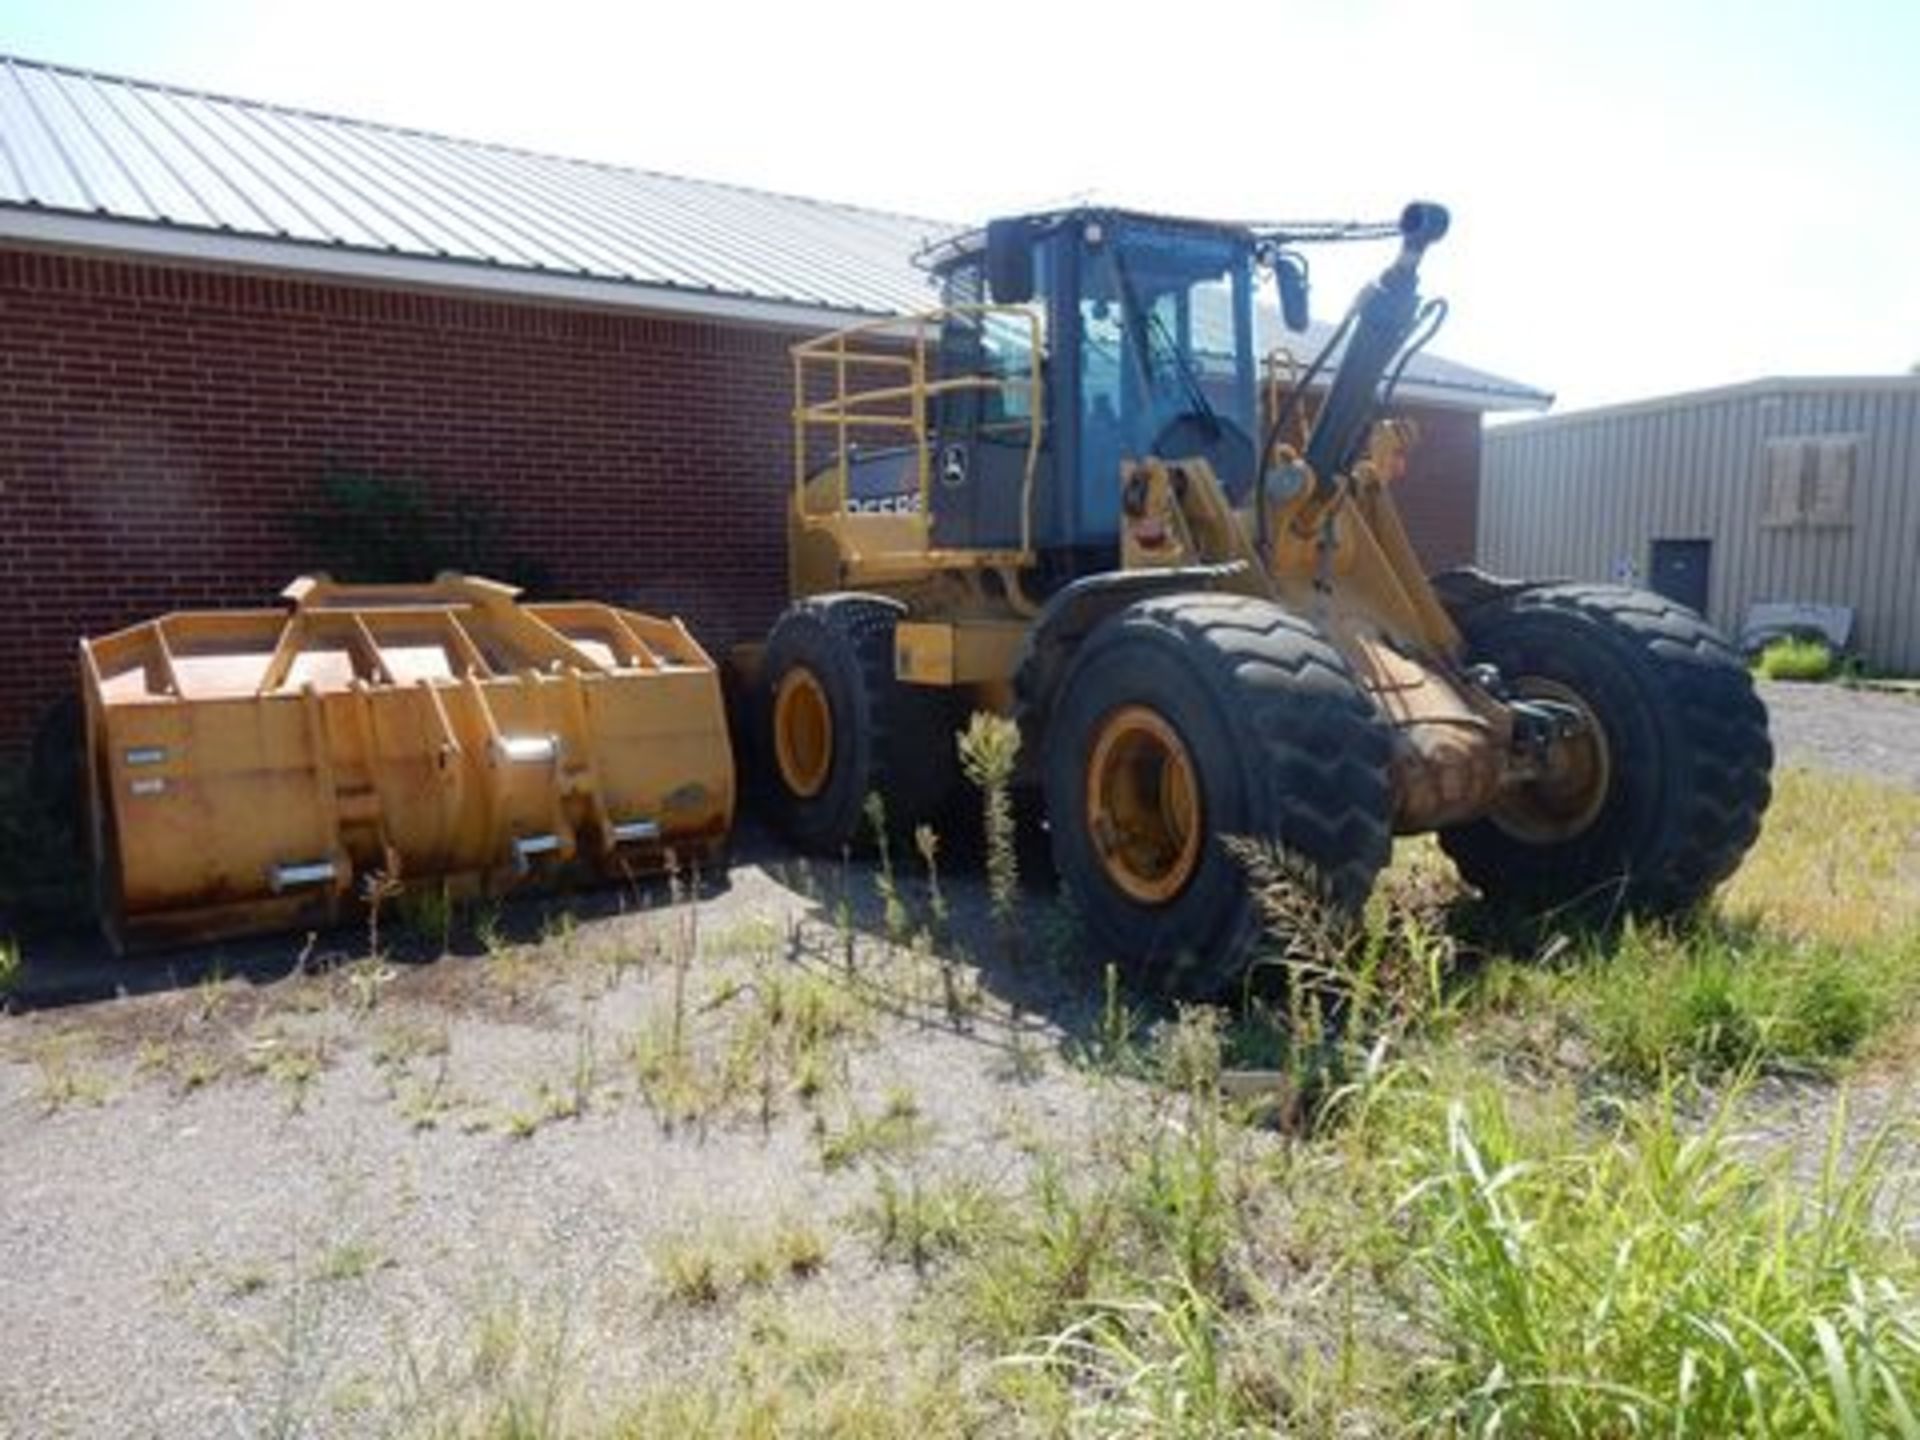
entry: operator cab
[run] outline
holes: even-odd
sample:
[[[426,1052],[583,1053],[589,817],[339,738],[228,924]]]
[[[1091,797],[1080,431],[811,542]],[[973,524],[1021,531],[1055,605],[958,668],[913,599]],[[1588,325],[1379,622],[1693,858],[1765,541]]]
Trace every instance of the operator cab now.
[[[1031,498],[1031,545],[1056,578],[1114,568],[1118,545],[1121,461],[1149,456],[1208,459],[1235,505],[1245,500],[1255,480],[1258,426],[1253,305],[1256,238],[1248,230],[1105,209],[1077,209],[1000,221],[947,247],[932,263],[947,311],[939,346],[941,380],[987,375],[1003,382],[996,387],[943,389],[932,407],[935,458],[931,494],[933,543],[942,548],[1012,548],[1021,542],[1027,459],[1037,425],[1039,442]],[[1031,411],[1037,374],[1040,415]]]

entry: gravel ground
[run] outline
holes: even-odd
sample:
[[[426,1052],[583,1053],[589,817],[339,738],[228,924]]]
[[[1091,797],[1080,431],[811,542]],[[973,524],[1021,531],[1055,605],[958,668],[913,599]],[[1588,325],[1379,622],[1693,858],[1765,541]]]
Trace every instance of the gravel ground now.
[[[524,950],[251,984],[238,979],[0,1018],[0,1436],[387,1434],[438,1411],[502,1370],[499,1335],[565,1348],[568,1383],[592,1404],[686,1375],[723,1375],[753,1307],[676,1302],[663,1264],[675,1240],[725,1248],[795,1218],[814,1228],[828,1253],[816,1273],[778,1276],[761,1298],[812,1332],[884,1336],[916,1291],[911,1269],[879,1262],[856,1217],[875,1203],[880,1159],[829,1162],[826,1144],[895,1096],[910,1096],[924,1141],[883,1162],[930,1185],[959,1175],[997,1185],[1017,1184],[1034,1135],[1065,1154],[1090,1125],[1091,1083],[1059,1058],[1085,1001],[955,969],[960,1004],[948,1008],[935,964],[871,942],[849,975],[840,930],[764,868],[743,864],[698,910],[701,956],[675,981],[685,914],[599,918]],[[682,982],[686,1033],[712,1039],[713,1076],[761,987],[785,981],[875,1000],[854,1010],[873,1028],[831,1047],[827,1088],[809,1104],[772,1067],[689,1122],[670,1125],[640,1089],[636,1038],[663,1034]],[[965,881],[951,887],[962,917],[982,906]]]
[[[697,905],[701,957],[684,978],[688,1029],[730,1044],[757,985],[799,976],[877,1001],[871,1028],[832,1047],[833,1083],[809,1105],[784,1080],[708,1105],[701,1120],[670,1125],[640,1083],[635,1044],[671,1016],[686,913],[609,915],[429,966],[366,966],[291,978],[280,942],[128,969],[85,949],[60,957],[83,987],[73,1002],[0,1020],[0,1437],[393,1433],[502,1378],[499,1334],[563,1353],[568,1382],[591,1404],[683,1376],[720,1374],[752,1324],[753,1306],[676,1303],[664,1269],[673,1242],[751,1237],[786,1219],[807,1221],[827,1248],[817,1273],[779,1278],[761,1299],[812,1332],[884,1335],[918,1293],[910,1269],[878,1262],[860,1227],[883,1165],[921,1178],[1017,1183],[1032,1139],[1069,1155],[1093,1130],[1095,1084],[1059,1053],[1096,1020],[1084,986],[938,965],[866,942],[848,974],[841,929],[761,847],[766,863],[736,865],[726,888]],[[1920,785],[1920,701],[1826,687],[1763,684],[1781,760]],[[882,1161],[827,1164],[827,1144],[893,1094],[911,1095],[925,1144]],[[1833,1091],[1809,1085],[1756,1097],[1759,1133],[1816,1158],[1835,1116]],[[1903,1077],[1879,1073],[1859,1084],[1846,1126],[1856,1138],[1909,1102]],[[977,883],[952,883],[959,933],[986,954]],[[965,1001],[955,1012],[940,987],[957,975]]]
[[[1920,788],[1920,698],[1826,685],[1761,682],[1759,689],[1768,708],[1777,755],[1782,762],[1850,772],[1885,781]]]
[[[1882,782],[1920,788],[1920,697],[1820,685],[1761,681],[1758,688],[1768,708],[1777,762],[1859,775]],[[1811,1187],[1818,1184],[1829,1145],[1838,1137],[1843,1152],[1854,1155],[1881,1138],[1888,1125],[1909,1126],[1915,1104],[1916,1060],[1895,1054],[1854,1078],[1840,1091],[1830,1085],[1764,1080],[1752,1095],[1747,1128],[1765,1144],[1792,1152],[1794,1166]],[[1908,1130],[1896,1139],[1902,1158],[1891,1167],[1897,1172],[1920,1178],[1920,1145]],[[1905,1212],[1909,1229],[1920,1237],[1920,1214]]]

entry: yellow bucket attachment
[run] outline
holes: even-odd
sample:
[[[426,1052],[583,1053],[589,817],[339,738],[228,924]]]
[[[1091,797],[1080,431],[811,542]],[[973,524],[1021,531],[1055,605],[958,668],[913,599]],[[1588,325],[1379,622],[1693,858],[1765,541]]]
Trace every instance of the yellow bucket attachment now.
[[[380,875],[406,889],[447,884],[456,895],[489,895],[560,870],[621,876],[715,861],[732,823],[735,781],[718,672],[681,623],[585,602],[518,604],[511,586],[446,574],[429,586],[351,586],[305,577],[284,591],[292,610],[175,613],[81,644],[94,844],[104,922],[117,947],[175,943],[342,920]]]

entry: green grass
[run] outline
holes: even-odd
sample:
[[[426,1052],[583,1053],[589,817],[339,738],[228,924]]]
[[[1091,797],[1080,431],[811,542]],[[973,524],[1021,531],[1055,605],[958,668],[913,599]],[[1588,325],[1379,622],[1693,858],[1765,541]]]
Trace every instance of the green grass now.
[[[296,1113],[303,1111],[308,1095],[323,1073],[338,1059],[338,1049],[328,1027],[301,1026],[285,1018],[273,1018],[246,1037],[243,1060],[246,1072],[272,1080],[282,1087],[289,1111]]]
[[[1045,1133],[1007,1183],[928,1179],[911,1156],[842,1141],[885,1165],[850,1222],[882,1264],[911,1267],[920,1281],[907,1322],[876,1351],[813,1365],[782,1349],[723,1385],[692,1387],[636,1408],[629,1423],[696,1434],[888,1433],[887,1411],[910,1392],[934,1433],[1153,1435],[1446,1434],[1557,1436],[1920,1434],[1920,1258],[1902,1226],[1912,1137],[1888,1126],[1852,1139],[1840,1106],[1824,1154],[1767,1133],[1774,1121],[1748,1078],[1761,1073],[1844,1081],[1860,1065],[1904,1063],[1920,1012],[1920,796],[1787,769],[1759,844],[1714,908],[1682,925],[1546,937],[1536,952],[1473,951],[1449,913],[1453,885],[1431,845],[1408,845],[1358,929],[1299,924],[1301,897],[1280,866],[1260,877],[1294,985],[1229,1017],[1195,1009],[1158,1022],[1110,989],[1075,1057],[1094,1094],[1085,1134]],[[1249,1077],[1285,1098],[1276,1109],[1243,1101]]]
[[[111,1097],[112,1084],[98,1064],[99,1056],[93,1036],[81,1031],[62,1031],[43,1037],[29,1046],[27,1056],[34,1068],[33,1098],[47,1115],[69,1107],[100,1107]]]
[[[322,1257],[312,1278],[327,1282],[343,1282],[363,1279],[379,1271],[394,1267],[398,1262],[373,1245],[357,1241],[344,1241],[328,1249]]]
[[[793,1099],[805,1107],[816,1104],[840,1082],[850,1050],[868,1041],[875,1021],[869,1006],[836,977],[807,970],[789,969],[762,955],[746,980],[725,979],[704,1001],[694,1004],[681,983],[676,985],[669,1014],[652,1014],[626,1046],[642,1096],[668,1126],[702,1123],[728,1114],[751,1113],[767,1128]]]
[[[1609,1067],[1646,1084],[1676,1072],[1717,1080],[1749,1067],[1779,1072],[1826,1073],[1857,1054],[1870,1037],[1910,1006],[1920,975],[1920,954],[1908,942],[1867,949],[1785,942],[1766,934],[1728,933],[1707,927],[1684,936],[1629,935],[1610,959],[1596,962],[1578,999]]]
[[[1835,665],[1835,655],[1828,645],[1817,640],[1791,637],[1785,637],[1768,643],[1754,664],[1754,671],[1764,679],[1809,682],[1825,680],[1832,675]]]
[[[897,1087],[887,1095],[880,1111],[870,1116],[853,1109],[839,1129],[822,1132],[820,1147],[821,1164],[828,1171],[842,1170],[863,1161],[897,1159],[924,1149],[933,1139],[934,1127],[921,1113],[918,1102],[910,1090]]]
[[[1830,1076],[1900,1032],[1920,1006],[1920,935],[1904,933],[1860,944],[1792,940],[1764,927],[1708,919],[1683,929],[1631,929],[1605,942],[1588,938],[1548,965],[1505,959],[1496,962],[1464,992],[1456,1024],[1487,1048],[1531,1055],[1564,1069],[1584,1070],[1646,1090],[1671,1077],[1715,1083],[1747,1070],[1799,1076]]]
[[[883,1170],[876,1175],[874,1199],[855,1214],[855,1226],[870,1238],[877,1259],[908,1264],[919,1273],[939,1259],[976,1251],[994,1235],[1005,1206],[1001,1197],[985,1184],[969,1178],[929,1180],[913,1169],[902,1175]]]
[[[450,947],[453,935],[462,920],[461,908],[447,881],[419,881],[405,886],[395,896],[394,912],[399,926],[415,945],[431,954],[444,954]]]
[[[1683,1119],[1670,1094],[1632,1108],[1597,1144],[1577,1132],[1532,1139],[1510,1126],[1502,1101],[1450,1107],[1442,1138],[1410,1148],[1415,1182],[1405,1199],[1407,1301],[1435,1342],[1435,1361],[1421,1383],[1432,1405],[1421,1424],[1478,1434],[1576,1435],[1912,1435],[1920,1402],[1920,1256],[1898,1239],[1888,1128],[1844,1159],[1843,1117],[1816,1174],[1801,1174],[1786,1151],[1762,1155],[1735,1139],[1737,1093],[1702,1126]]]
[[[976,710],[957,742],[961,771],[981,792],[983,835],[988,883],[994,919],[1010,945],[1018,923],[1019,884],[1016,824],[1011,787],[1018,760],[1020,728],[1007,718]]]
[[[723,1224],[668,1237],[651,1256],[662,1298],[691,1309],[714,1307],[748,1290],[762,1290],[781,1281],[801,1282],[817,1275],[827,1263],[828,1242],[816,1227],[802,1218],[789,1216],[769,1226],[747,1227]]]
[[[892,1440],[905,1432],[929,1440],[986,1433],[955,1372],[956,1358],[938,1353],[905,1353],[896,1334],[863,1335],[854,1339],[820,1333],[777,1312],[755,1318],[732,1359],[710,1375],[658,1385],[627,1404],[605,1428],[586,1432],[616,1440],[789,1440]]]
[[[1754,922],[1783,935],[1850,945],[1871,944],[1920,929],[1920,792],[1799,768],[1783,768],[1774,774],[1774,797],[1759,840],[1719,897],[1718,912],[1737,922]]]
[[[1559,1069],[1592,1070],[1612,1081],[1648,1088],[1667,1076],[1717,1082],[1747,1068],[1788,1075],[1835,1076],[1861,1061],[1898,1063],[1912,1050],[1920,1015],[1920,795],[1859,780],[1788,769],[1776,776],[1776,796],[1759,841],[1712,909],[1682,924],[1550,937],[1539,954],[1495,955],[1452,993],[1443,1020],[1426,1020],[1426,1034],[1457,1032],[1489,1052],[1526,1055]]]
[[[717,1304],[728,1285],[723,1270],[723,1257],[710,1243],[681,1237],[663,1246],[654,1260],[663,1294],[678,1304],[699,1308]]]
[[[16,941],[8,937],[0,936],[0,1006],[10,996],[20,983],[23,973],[23,964],[19,947]]]
[[[1825,1157],[1738,1133],[1757,1106],[1747,1075],[1843,1077],[1862,1061],[1900,1063],[1920,1002],[1920,796],[1788,770],[1760,846],[1719,907],[1681,925],[1549,938],[1541,955],[1483,955],[1463,966],[1455,938],[1439,926],[1429,847],[1410,847],[1359,930],[1292,931],[1281,958],[1306,980],[1269,1016],[1256,1007],[1219,1032],[1210,1065],[1198,1015],[1143,1053],[1117,1020],[1093,1053],[1121,1052],[1110,1072],[1154,1084],[1176,1109],[1119,1126],[1092,1160],[1043,1159],[995,1238],[964,1262],[944,1324],[1000,1357],[993,1397],[1013,1431],[1149,1434],[1318,1434],[1349,1423],[1386,1432],[1534,1435],[1920,1434],[1920,1255],[1902,1231],[1911,1136],[1887,1127],[1848,1147],[1841,1112]],[[1217,1090],[1221,1064],[1255,1066],[1307,1101],[1298,1141],[1268,1147]],[[1296,922],[1297,891],[1268,874],[1275,921]]]

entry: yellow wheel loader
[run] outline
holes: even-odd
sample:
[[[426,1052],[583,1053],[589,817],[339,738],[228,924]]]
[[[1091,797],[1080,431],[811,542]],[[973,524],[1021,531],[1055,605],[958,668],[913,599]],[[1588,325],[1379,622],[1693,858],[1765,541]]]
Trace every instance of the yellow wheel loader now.
[[[1619,587],[1502,581],[1470,570],[1430,580],[1419,567],[1392,500],[1410,434],[1385,416],[1401,372],[1444,313],[1417,295],[1418,263],[1449,225],[1444,208],[1416,202],[1399,219],[1399,255],[1359,297],[1320,356],[1289,375],[1255,352],[1256,289],[1271,284],[1290,329],[1306,328],[1305,240],[1336,237],[1082,207],[997,221],[929,256],[945,303],[910,322],[858,326],[796,346],[790,603],[759,654],[755,730],[780,821],[797,843],[830,855],[862,839],[864,798],[877,791],[900,828],[939,816],[955,788],[954,731],[976,707],[1015,716],[1022,730],[1023,783],[1042,792],[1054,859],[1097,944],[1148,982],[1196,994],[1226,990],[1242,972],[1260,925],[1231,836],[1275,844],[1312,869],[1336,904],[1359,906],[1388,859],[1393,834],[1435,831],[1468,880],[1498,902],[1652,914],[1688,908],[1731,872],[1755,837],[1770,792],[1767,718],[1736,655],[1698,616],[1658,596]]]

